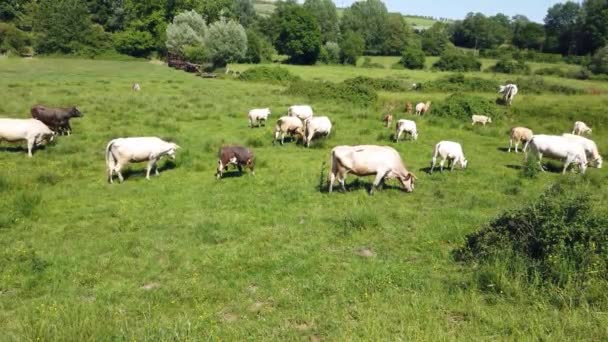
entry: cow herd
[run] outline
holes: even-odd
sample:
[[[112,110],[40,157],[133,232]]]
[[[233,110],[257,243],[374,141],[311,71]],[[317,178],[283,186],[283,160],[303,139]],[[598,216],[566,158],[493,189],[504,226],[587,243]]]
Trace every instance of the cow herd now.
[[[390,146],[360,145],[356,146],[337,146],[331,150],[331,163],[328,184],[331,193],[336,179],[345,190],[345,179],[348,174],[359,176],[376,176],[370,193],[389,179],[398,179],[406,192],[413,192],[416,178],[405,166],[398,152]],[[547,135],[535,135],[529,128],[515,127],[510,130],[509,153],[514,145],[516,154],[521,143],[527,159],[529,155],[534,156],[543,171],[541,161],[543,156],[564,161],[564,174],[570,164],[577,165],[583,174],[588,165],[602,168],[602,159],[595,142],[580,135],[591,134],[592,130],[584,122],[576,121],[572,132],[561,136]],[[64,108],[51,108],[36,104],[31,110],[32,119],[20,119],[0,118],[0,140],[14,142],[23,140],[27,142],[28,156],[32,157],[32,150],[43,143],[53,141],[57,135],[71,134],[70,119],[84,116],[76,107]],[[147,162],[146,178],[150,179],[152,169],[158,175],[157,163],[163,157],[174,159],[179,146],[156,137],[128,137],[113,139],[106,146],[105,153],[108,181],[112,184],[115,173],[121,183],[124,179],[121,170],[129,162]],[[332,123],[328,116],[315,116],[310,105],[296,105],[288,108],[287,113],[276,121],[273,144],[279,141],[283,145],[286,134],[300,141],[308,148],[314,138],[331,135]],[[248,167],[254,175],[254,154],[249,148],[241,146],[225,146],[220,148],[216,176],[219,180],[231,164],[241,171]],[[441,172],[446,161],[451,171],[457,165],[465,170],[468,163],[460,144],[452,141],[441,141],[435,145],[432,157],[430,173],[434,171],[438,157]],[[405,135],[416,141],[419,133],[415,121],[402,119],[396,122],[395,142],[398,142]],[[271,114],[270,108],[259,108],[248,111],[248,121],[251,128],[265,126]],[[510,84],[499,88],[504,103],[509,106],[517,92],[517,85]],[[429,114],[431,101],[415,105],[416,115]],[[472,124],[492,124],[491,118],[484,115],[472,115]],[[394,118],[391,113],[382,119],[388,128]],[[408,101],[406,109],[410,114],[413,110],[413,106]],[[132,90],[141,90],[137,83]]]

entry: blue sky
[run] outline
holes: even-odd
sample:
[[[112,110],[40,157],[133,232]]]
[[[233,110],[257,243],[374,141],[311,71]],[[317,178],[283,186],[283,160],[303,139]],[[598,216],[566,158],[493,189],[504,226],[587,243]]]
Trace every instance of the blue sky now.
[[[500,12],[510,16],[517,14],[522,14],[535,21],[542,22],[546,13],[548,8],[557,3],[566,1],[544,0],[438,0],[384,0],[390,12],[401,12],[407,14],[412,14],[455,19],[461,19],[469,12],[481,12],[488,15],[493,15]],[[334,0],[337,6],[342,7],[347,7],[355,1],[353,0]]]

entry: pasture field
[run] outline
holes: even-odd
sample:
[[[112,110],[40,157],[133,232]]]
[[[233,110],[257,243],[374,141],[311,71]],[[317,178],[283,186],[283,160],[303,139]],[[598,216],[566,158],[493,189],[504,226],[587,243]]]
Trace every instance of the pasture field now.
[[[381,127],[382,107],[359,108],[347,103],[323,101],[313,103],[316,113],[331,116],[336,134],[308,149],[289,143],[284,146],[271,145],[272,124],[291,104],[306,103],[308,99],[285,95],[280,85],[224,79],[203,79],[156,63],[55,59],[8,59],[0,59],[0,117],[29,117],[29,108],[36,103],[58,106],[78,105],[85,117],[72,120],[73,136],[61,137],[28,160],[24,149],[1,142],[0,146],[0,340],[390,340],[493,340],[500,339],[601,340],[607,337],[608,315],[605,307],[575,304],[567,298],[548,297],[543,291],[525,288],[509,293],[486,292],[477,284],[474,267],[453,261],[452,250],[462,245],[466,234],[474,232],[504,210],[524,205],[557,181],[579,179],[579,186],[592,186],[605,193],[606,169],[589,169],[586,176],[548,172],[533,180],[521,176],[522,155],[506,153],[508,129],[514,125],[530,126],[535,132],[562,133],[571,130],[575,119],[589,123],[601,151],[608,150],[607,96],[519,95],[504,120],[487,127],[471,127],[470,123],[435,117],[416,118],[420,134],[419,141],[394,143],[389,139],[394,130]],[[383,144],[394,146],[418,179],[415,192],[407,195],[392,185],[370,197],[365,191],[372,179],[347,178],[350,192],[329,194],[323,192],[331,147],[343,144]],[[124,184],[107,184],[104,157],[105,144],[114,137],[152,135],[171,139],[182,146],[175,163],[161,162],[161,176],[145,181],[143,164],[131,165]],[[290,71],[307,79],[339,80],[360,75],[430,80],[444,75],[439,72],[382,70],[345,67],[288,67]],[[218,147],[230,143],[249,145],[257,155],[256,176],[231,174],[219,181],[214,178]],[[467,170],[427,175],[434,144],[441,140],[461,141],[470,166]],[[246,125],[248,109],[269,106],[273,113],[267,127],[251,129]],[[416,102],[429,99],[440,103],[449,93],[381,93],[382,98]],[[132,82],[141,83],[142,92],[130,91]],[[580,87],[597,87],[596,83],[579,82]],[[251,66],[233,66],[241,71]],[[479,94],[490,99],[495,94]]]

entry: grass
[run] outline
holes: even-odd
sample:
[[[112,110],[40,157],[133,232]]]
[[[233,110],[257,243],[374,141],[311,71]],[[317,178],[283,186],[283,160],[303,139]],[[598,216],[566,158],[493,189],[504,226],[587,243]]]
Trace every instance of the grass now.
[[[72,122],[74,134],[38,151],[28,160],[25,151],[0,145],[0,330],[6,340],[95,340],[276,339],[378,340],[407,339],[604,339],[606,332],[606,308],[556,304],[539,292],[521,292],[519,297],[484,291],[472,270],[454,261],[450,253],[471,233],[505,209],[518,207],[563,177],[555,172],[529,178],[521,176],[522,155],[506,154],[508,128],[523,124],[543,133],[568,132],[576,118],[590,123],[601,152],[608,149],[606,109],[608,100],[602,96],[519,95],[505,120],[485,128],[433,117],[417,118],[420,140],[395,144],[387,138],[394,132],[382,127],[382,109],[364,109],[343,103],[323,101],[312,103],[316,111],[333,119],[336,135],[308,150],[293,144],[272,146],[272,122],[292,104],[305,103],[307,99],[284,95],[282,86],[220,79],[203,79],[153,63],[81,60],[0,58],[0,117],[28,117],[29,108],[37,103],[59,106],[77,104],[85,116]],[[327,177],[329,151],[334,145],[367,143],[393,145],[419,179],[413,195],[388,187],[371,197],[365,191],[372,179],[349,177],[350,193],[330,195],[319,190],[319,182]],[[181,147],[176,161],[149,182],[144,177],[145,164],[132,165],[126,183],[107,185],[103,153],[106,142],[117,136],[154,135],[174,139]],[[256,174],[215,180],[216,151],[222,143],[251,144],[257,156]],[[403,77],[415,81],[440,77],[442,73],[331,67],[284,66],[304,79],[341,80],[359,75]],[[443,138],[462,142],[470,166],[466,171],[426,174],[434,144]],[[270,106],[273,114],[266,128],[249,129],[246,117],[249,108]],[[434,93],[381,93],[381,101],[441,100],[450,94]],[[598,184],[607,182],[604,170],[590,169],[588,177]],[[132,82],[141,83],[142,91],[134,94],[130,89]]]

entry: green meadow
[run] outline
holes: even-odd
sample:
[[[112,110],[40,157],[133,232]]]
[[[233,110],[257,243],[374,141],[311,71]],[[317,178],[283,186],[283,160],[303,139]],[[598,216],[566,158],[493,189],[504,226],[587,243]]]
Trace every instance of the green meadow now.
[[[480,285],[475,266],[455,262],[452,251],[464,244],[466,235],[475,232],[505,210],[523,206],[558,181],[593,188],[606,199],[606,170],[590,168],[586,175],[558,173],[561,162],[551,162],[551,171],[530,179],[522,175],[523,154],[507,153],[509,128],[527,125],[536,133],[559,134],[571,131],[574,121],[583,120],[590,126],[601,153],[608,150],[608,83],[545,77],[547,84],[567,84],[583,91],[577,95],[519,93],[511,108],[499,107],[505,116],[487,127],[471,126],[470,122],[433,116],[417,117],[419,141],[392,142],[393,128],[383,128],[384,103],[443,102],[450,93],[416,92],[381,92],[379,104],[367,108],[329,99],[316,101],[286,94],[282,84],[241,81],[233,78],[205,79],[166,67],[162,63],[39,58],[27,59],[0,58],[0,117],[28,118],[32,105],[78,106],[85,117],[72,120],[73,135],[60,137],[28,158],[23,144],[0,144],[0,340],[84,341],[93,340],[342,340],[604,340],[608,333],[608,308],[523,286],[493,292]],[[373,178],[347,177],[349,192],[327,194],[325,188],[332,146],[374,144],[394,146],[418,179],[414,193],[404,193],[392,182],[372,196],[366,194]],[[161,176],[145,180],[145,164],[130,164],[124,184],[107,184],[104,156],[105,143],[116,137],[154,135],[180,144],[176,162],[160,161]],[[274,123],[293,104],[311,103],[318,115],[330,116],[335,127],[331,137],[317,141],[309,150],[291,142],[283,146],[271,144]],[[281,66],[304,79],[337,82],[358,76],[389,77],[414,83],[431,81],[449,74],[440,72],[358,68],[341,66]],[[226,143],[250,146],[256,155],[256,174],[230,172],[222,181],[214,179],[218,148]],[[442,140],[460,141],[470,165],[467,169],[428,175],[434,145]],[[273,112],[266,127],[248,128],[248,109],[269,106]],[[474,73],[499,84],[513,77],[499,74]],[[401,105],[395,111],[396,118],[408,118]],[[492,101],[497,95],[489,92],[476,94]],[[252,65],[233,65],[232,70],[244,71]],[[141,84],[141,92],[130,91],[134,81]],[[379,58],[378,63],[393,64],[393,60]],[[600,96],[587,90],[601,89]]]

